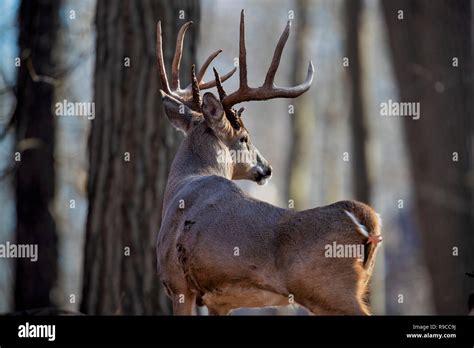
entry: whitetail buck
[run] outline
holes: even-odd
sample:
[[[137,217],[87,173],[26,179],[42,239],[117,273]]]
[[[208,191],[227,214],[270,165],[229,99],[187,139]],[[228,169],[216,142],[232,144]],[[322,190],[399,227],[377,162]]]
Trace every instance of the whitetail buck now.
[[[177,153],[171,168],[165,194],[161,228],[157,243],[157,261],[160,278],[173,302],[174,313],[178,315],[194,314],[196,305],[207,305],[210,314],[227,314],[235,308],[289,305],[293,300],[316,314],[369,314],[364,297],[373,268],[377,244],[380,239],[380,221],[378,215],[367,205],[353,201],[342,201],[328,206],[301,211],[280,208],[251,197],[233,183],[232,179],[246,179],[262,184],[272,175],[272,168],[252,144],[241,117],[243,107],[237,111],[232,107],[242,102],[280,98],[294,98],[307,91],[312,83],[314,70],[311,61],[305,82],[298,86],[289,88],[275,87],[274,80],[284,46],[289,36],[290,22],[286,27],[277,45],[263,85],[257,88],[248,87],[244,24],[244,14],[242,10],[240,25],[239,63],[240,85],[238,90],[228,96],[224,91],[218,73],[214,69],[215,81],[203,83],[203,77],[208,66],[221,50],[212,53],[197,74],[192,67],[192,83],[185,89],[180,88],[179,71],[184,36],[191,23],[184,24],[178,34],[170,84],[167,78],[163,60],[161,24],[157,27],[157,55],[164,107],[169,121],[186,135]],[[365,245],[365,255],[360,259],[355,257],[331,258],[325,257],[326,246],[335,242],[344,245]],[[219,100],[211,93],[206,93],[201,100],[200,90],[214,87],[218,88]],[[236,151],[249,155],[245,161],[238,160],[231,154]],[[222,78],[227,80],[235,69]]]

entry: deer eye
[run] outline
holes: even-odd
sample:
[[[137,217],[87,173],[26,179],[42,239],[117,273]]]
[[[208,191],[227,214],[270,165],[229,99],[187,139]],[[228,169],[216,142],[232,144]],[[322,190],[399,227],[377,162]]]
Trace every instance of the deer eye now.
[[[246,136],[244,136],[240,138],[240,142],[243,143],[247,143],[248,141],[248,137]]]

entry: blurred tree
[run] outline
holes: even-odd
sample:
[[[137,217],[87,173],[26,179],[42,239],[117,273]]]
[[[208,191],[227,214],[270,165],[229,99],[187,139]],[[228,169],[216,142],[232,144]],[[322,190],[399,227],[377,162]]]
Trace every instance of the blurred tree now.
[[[466,314],[465,304],[472,287],[464,275],[465,271],[472,269],[474,262],[473,204],[472,143],[473,136],[472,41],[471,31],[472,13],[470,0],[448,1],[402,0],[397,2],[383,1],[383,5],[400,93],[400,101],[420,103],[420,120],[404,119],[405,132],[409,150],[416,197],[416,214],[421,233],[427,265],[431,276],[436,310],[440,314]],[[458,257],[454,248],[458,248]]]
[[[157,20],[162,20],[166,64],[170,65],[174,49],[177,31],[184,22],[192,19],[198,24],[199,6],[197,1],[115,1],[98,1],[96,18],[97,40],[95,83],[96,118],[93,122],[89,141],[90,161],[88,194],[89,198],[89,209],[86,236],[83,294],[81,311],[90,314],[168,314],[170,309],[163,300],[163,294],[156,270],[155,242],[161,219],[162,198],[170,165],[179,141],[178,133],[170,126],[163,112],[160,95],[155,50]],[[182,65],[182,77],[189,82],[190,67],[196,56],[197,24],[189,32],[185,41]]]
[[[362,5],[360,0],[351,0],[345,2],[346,14],[345,20],[346,36],[346,53],[349,60],[348,72],[351,97],[351,101],[349,113],[352,147],[350,162],[352,165],[352,176],[353,190],[354,194],[353,198],[362,202],[369,203],[370,197],[370,191],[366,152],[366,147],[367,131],[365,126],[364,117],[363,96],[362,71],[360,57],[360,49],[359,26]]]
[[[44,1],[22,0],[19,12],[19,44],[21,63],[17,77],[17,105],[13,116],[16,132],[16,150],[21,154],[21,161],[17,162],[17,168],[15,175],[17,219],[16,240],[17,244],[38,244],[38,262],[31,262],[30,259],[19,258],[16,263],[15,300],[15,309],[22,310],[30,308],[51,306],[50,293],[55,284],[57,276],[57,240],[56,227],[50,209],[54,194],[55,173],[54,168],[54,116],[52,110],[54,98],[54,80],[50,78],[54,65],[52,52],[55,46],[59,17],[60,0],[50,0]]]
[[[310,172],[311,166],[310,152],[311,148],[311,136],[313,132],[314,119],[315,117],[312,100],[309,93],[305,93],[292,101],[294,108],[294,114],[290,114],[290,148],[288,152],[288,158],[286,195],[286,199],[293,199],[295,209],[307,209],[311,201],[310,197],[311,191],[311,176]],[[310,54],[307,43],[311,41],[310,34],[311,29],[310,12],[310,0],[300,0],[295,2],[295,19],[293,23],[294,32],[291,34],[295,41],[293,60],[293,65],[291,73],[292,79],[291,85],[299,85],[304,79],[307,72],[307,60]]]

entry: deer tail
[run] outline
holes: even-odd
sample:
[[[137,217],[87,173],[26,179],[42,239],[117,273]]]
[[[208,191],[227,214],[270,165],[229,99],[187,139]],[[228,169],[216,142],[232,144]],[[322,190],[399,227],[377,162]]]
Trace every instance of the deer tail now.
[[[375,212],[371,207],[359,202],[351,202],[350,209],[345,209],[345,212],[350,219],[355,225],[357,232],[362,236],[365,246],[363,265],[366,270],[371,274],[375,263],[375,256],[378,244],[382,241],[381,228],[382,224],[380,215]]]

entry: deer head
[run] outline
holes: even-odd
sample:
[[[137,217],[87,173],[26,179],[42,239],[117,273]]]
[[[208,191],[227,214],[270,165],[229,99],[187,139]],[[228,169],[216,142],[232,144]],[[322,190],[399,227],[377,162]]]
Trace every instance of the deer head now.
[[[283,49],[289,36],[291,22],[288,23],[276,46],[271,64],[267,72],[265,80],[261,87],[254,88],[248,86],[245,38],[244,12],[242,9],[240,23],[239,62],[239,75],[240,81],[239,88],[228,96],[221,84],[234,74],[236,67],[221,78],[214,67],[214,81],[202,83],[206,71],[212,61],[222,50],[218,50],[210,55],[196,75],[194,64],[192,68],[191,84],[184,89],[180,88],[179,72],[184,36],[192,22],[185,23],[178,32],[175,54],[172,64],[172,73],[171,84],[168,83],[163,58],[162,46],[161,23],[158,23],[157,34],[157,53],[159,70],[162,87],[161,91],[166,115],[173,126],[185,133],[190,140],[191,151],[209,152],[201,155],[214,158],[225,163],[229,167],[230,179],[247,179],[263,185],[272,175],[272,168],[250,140],[249,132],[246,128],[242,119],[244,108],[234,109],[235,105],[243,102],[265,100],[276,98],[295,98],[308,90],[312,82],[314,69],[310,61],[306,79],[303,84],[293,87],[277,87],[274,83],[274,78],[279,65]],[[208,91],[201,99],[200,91],[217,86],[218,98]]]

